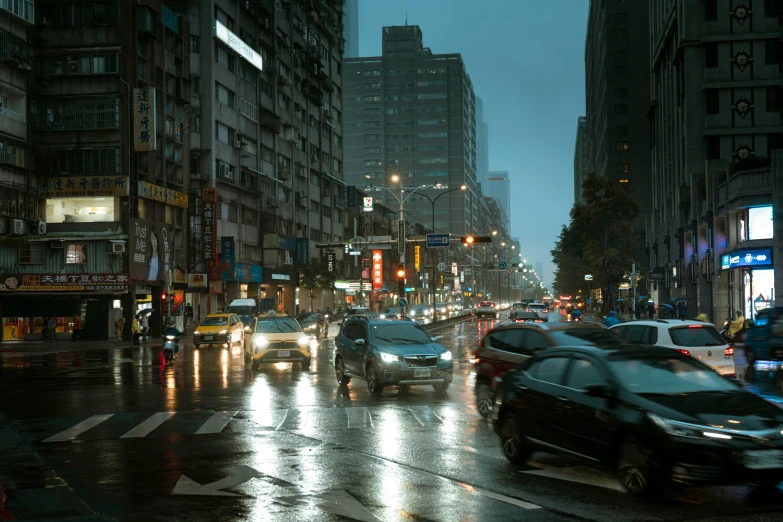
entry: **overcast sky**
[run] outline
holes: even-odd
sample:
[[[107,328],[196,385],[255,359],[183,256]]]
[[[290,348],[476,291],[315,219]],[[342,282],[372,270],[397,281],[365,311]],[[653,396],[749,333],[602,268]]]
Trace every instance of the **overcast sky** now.
[[[573,203],[573,163],[577,118],[585,113],[584,74],[584,44],[587,20],[588,0],[367,0],[359,0],[360,56],[377,56],[381,54],[382,26],[405,25],[406,13],[409,25],[420,25],[425,43],[436,54],[461,53],[477,94],[484,102],[486,122],[489,128],[489,170],[507,170],[512,178],[511,233],[520,239],[522,252],[529,261],[542,261],[544,265],[544,282],[551,285],[553,266],[549,253]]]

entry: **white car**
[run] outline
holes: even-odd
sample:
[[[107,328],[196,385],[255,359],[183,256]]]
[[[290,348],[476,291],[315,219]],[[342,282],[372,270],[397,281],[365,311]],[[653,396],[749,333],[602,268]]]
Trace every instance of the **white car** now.
[[[490,316],[493,318],[497,318],[498,314],[496,310],[496,306],[494,302],[487,301],[483,301],[478,303],[475,309],[475,314],[477,318],[488,316]]]
[[[432,314],[431,308],[427,305],[423,305],[419,304],[421,305],[416,305],[410,308],[407,314],[410,318],[415,319],[420,319],[431,318]]]
[[[699,321],[670,319],[668,320],[644,320],[622,323],[609,328],[622,336],[631,344],[651,345],[670,348],[693,357],[710,366],[720,374],[726,376],[736,376],[736,370],[734,360],[734,348],[725,342],[713,324]]]
[[[537,302],[532,302],[526,305],[526,311],[531,312],[535,312],[540,318],[545,319],[548,317],[548,311],[546,307],[543,303]]]

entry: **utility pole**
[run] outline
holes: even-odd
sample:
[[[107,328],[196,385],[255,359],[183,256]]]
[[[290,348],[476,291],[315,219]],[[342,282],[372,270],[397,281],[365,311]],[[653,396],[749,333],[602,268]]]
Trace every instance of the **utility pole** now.
[[[636,316],[637,296],[636,281],[636,267],[634,262],[632,266],[631,282],[633,290],[633,297],[632,308],[633,316]]]

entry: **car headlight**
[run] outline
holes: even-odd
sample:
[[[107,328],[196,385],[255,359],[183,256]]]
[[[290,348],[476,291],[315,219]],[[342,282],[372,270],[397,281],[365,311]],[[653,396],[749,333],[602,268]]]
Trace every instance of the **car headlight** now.
[[[395,362],[399,360],[398,356],[386,353],[381,352],[380,354],[381,358],[384,362]]]
[[[453,359],[453,356],[451,352],[449,351],[443,352],[445,353],[440,354],[440,359],[445,361],[449,361]]]
[[[701,438],[731,440],[732,436],[728,434],[707,426],[701,426],[663,418],[657,415],[648,412],[647,415],[653,422],[667,433],[673,436],[685,438]]]
[[[314,324],[307,327],[309,329],[315,329],[317,325]]]
[[[386,317],[386,315],[384,314],[380,314],[380,319],[385,319]]]
[[[197,329],[195,332],[194,330],[194,335],[197,336],[201,335],[201,331],[200,333]]]
[[[222,330],[218,333],[222,335],[227,334],[227,330],[223,329],[225,330]]]
[[[307,346],[309,343],[309,339],[305,336],[301,336],[297,341],[297,343],[301,346]]]
[[[254,337],[253,341],[252,343],[254,347],[258,348],[262,348],[268,345],[270,343],[269,342],[266,338],[262,337]]]

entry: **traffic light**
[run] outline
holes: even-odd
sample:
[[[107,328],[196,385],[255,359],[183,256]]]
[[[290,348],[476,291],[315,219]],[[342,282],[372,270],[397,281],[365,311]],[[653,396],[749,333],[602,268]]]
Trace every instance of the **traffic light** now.
[[[467,245],[472,245],[476,243],[492,243],[492,236],[462,236],[461,240],[462,244]]]
[[[162,293],[161,296],[161,300],[162,302],[166,302],[167,298],[167,294],[166,293]]]
[[[404,294],[405,284],[405,269],[404,265],[400,264],[397,269],[396,273],[399,291],[400,295]]]

